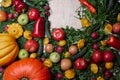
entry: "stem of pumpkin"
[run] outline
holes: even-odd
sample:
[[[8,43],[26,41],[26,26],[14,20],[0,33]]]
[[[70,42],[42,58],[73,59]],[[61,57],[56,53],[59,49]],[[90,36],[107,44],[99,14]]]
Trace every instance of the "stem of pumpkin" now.
[[[23,77],[19,80],[29,80],[29,78],[25,77]]]

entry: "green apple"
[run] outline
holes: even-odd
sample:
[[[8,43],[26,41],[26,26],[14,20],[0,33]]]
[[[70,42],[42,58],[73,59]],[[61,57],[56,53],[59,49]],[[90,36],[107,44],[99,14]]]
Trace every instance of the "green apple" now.
[[[22,25],[26,25],[28,22],[29,21],[28,16],[27,14],[23,14],[19,15],[17,19],[18,23]]]
[[[50,57],[49,57],[52,62],[55,63],[56,63],[60,61],[60,54],[56,52],[52,52],[50,55]]]
[[[23,59],[28,57],[29,55],[29,53],[24,49],[20,49],[18,56],[20,59]]]

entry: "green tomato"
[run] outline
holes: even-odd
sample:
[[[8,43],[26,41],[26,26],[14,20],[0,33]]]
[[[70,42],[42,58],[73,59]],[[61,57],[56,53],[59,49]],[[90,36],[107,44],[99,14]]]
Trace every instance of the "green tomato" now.
[[[23,14],[19,15],[17,20],[19,24],[24,25],[26,25],[28,22],[29,21],[28,16],[27,14]]]
[[[20,49],[18,56],[20,60],[21,59],[28,58],[29,54],[25,49]]]
[[[50,57],[50,60],[54,63],[56,63],[60,61],[60,57],[59,53],[55,52],[53,52],[52,54],[51,52],[49,59]]]

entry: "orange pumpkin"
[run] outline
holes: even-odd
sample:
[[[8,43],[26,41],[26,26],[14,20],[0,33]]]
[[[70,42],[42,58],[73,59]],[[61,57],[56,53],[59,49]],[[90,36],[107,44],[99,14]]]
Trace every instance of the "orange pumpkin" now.
[[[0,66],[5,66],[9,64],[17,57],[19,50],[19,48],[15,40],[16,39],[9,34],[7,33],[0,33]]]
[[[3,80],[51,80],[51,78],[50,73],[48,68],[42,64],[43,63],[38,60],[34,58],[24,58],[26,59],[22,59],[13,63],[9,66],[7,67],[5,71],[3,76]]]

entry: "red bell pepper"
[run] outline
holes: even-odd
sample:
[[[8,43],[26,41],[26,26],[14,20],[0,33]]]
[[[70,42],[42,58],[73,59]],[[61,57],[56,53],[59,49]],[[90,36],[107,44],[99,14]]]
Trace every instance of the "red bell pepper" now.
[[[112,35],[108,38],[110,39],[106,41],[107,44],[117,49],[120,49],[120,40],[116,37],[113,35]]]
[[[79,0],[83,5],[87,7],[90,12],[94,14],[96,11],[96,10],[93,5],[86,0]]]
[[[33,33],[33,37],[36,38],[43,38],[45,35],[45,25],[44,18],[40,16],[36,21],[34,25]]]
[[[20,3],[15,6],[15,10],[19,13],[21,13],[27,10],[28,8],[28,6],[23,2],[18,2]]]

